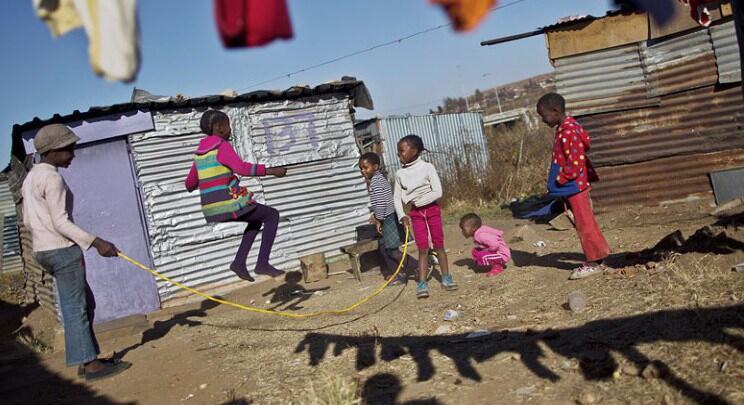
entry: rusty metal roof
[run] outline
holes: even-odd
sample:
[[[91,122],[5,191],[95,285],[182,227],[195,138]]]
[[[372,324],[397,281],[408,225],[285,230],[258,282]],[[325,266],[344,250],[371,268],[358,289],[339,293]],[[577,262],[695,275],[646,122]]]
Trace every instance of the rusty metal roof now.
[[[625,46],[557,59],[555,61],[556,86],[559,93],[565,97],[567,111],[576,116],[643,107],[658,104],[658,98],[648,97],[647,86],[638,43]]]
[[[718,80],[718,72],[716,66],[716,58],[713,48],[713,44],[708,30],[700,30],[692,33],[649,45],[645,42],[640,44],[643,65],[648,79],[648,88],[649,96],[660,96],[685,90],[715,84]]]

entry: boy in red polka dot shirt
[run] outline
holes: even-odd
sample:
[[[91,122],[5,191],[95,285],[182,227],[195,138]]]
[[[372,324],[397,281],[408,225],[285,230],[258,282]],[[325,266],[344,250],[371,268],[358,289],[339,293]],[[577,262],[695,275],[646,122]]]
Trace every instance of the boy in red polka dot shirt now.
[[[540,98],[537,105],[537,111],[545,124],[556,129],[550,171],[547,183],[550,194],[565,200],[574,215],[574,223],[587,261],[570,275],[570,279],[578,279],[601,273],[605,270],[603,262],[610,253],[610,249],[595,219],[589,194],[591,181],[595,181],[597,177],[586,154],[591,146],[591,140],[588,134],[576,120],[565,113],[565,99],[557,93],[549,93]]]

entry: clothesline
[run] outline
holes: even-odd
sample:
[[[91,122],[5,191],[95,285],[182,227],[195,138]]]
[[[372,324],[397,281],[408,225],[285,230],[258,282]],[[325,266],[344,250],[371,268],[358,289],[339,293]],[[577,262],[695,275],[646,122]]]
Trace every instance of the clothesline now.
[[[89,59],[94,72],[108,80],[130,82],[135,80],[140,66],[139,31],[136,9],[136,0],[109,1],[105,0],[59,0],[55,2],[32,0],[33,7],[38,17],[48,25],[53,37],[57,37],[77,28],[84,28],[89,41]],[[294,36],[286,0],[213,0],[215,21],[218,33],[224,46],[229,48],[262,46],[280,39],[288,40]],[[266,80],[253,84],[243,89],[249,89],[384,47],[393,45],[418,36],[447,27],[452,27],[458,31],[467,31],[476,27],[491,11],[508,7],[527,0],[518,0],[499,6],[499,0],[428,0],[431,4],[442,6],[451,22],[344,55]]]
[[[346,59],[376,50],[385,47],[395,45],[412,38],[445,28],[453,26],[455,22],[451,22],[412,33],[405,36],[382,43],[371,46],[367,48],[356,51],[322,62],[312,65],[265,80],[253,83],[246,87],[236,90],[239,92],[252,89],[266,84],[280,80],[324,66]],[[515,0],[505,4],[491,8],[489,12],[509,7],[528,0]]]

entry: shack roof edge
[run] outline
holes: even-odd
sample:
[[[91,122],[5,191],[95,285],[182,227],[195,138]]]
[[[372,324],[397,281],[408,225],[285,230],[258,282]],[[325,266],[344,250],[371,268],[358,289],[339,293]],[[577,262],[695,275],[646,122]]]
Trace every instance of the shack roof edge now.
[[[48,124],[85,120],[113,114],[136,110],[157,111],[172,109],[200,107],[212,107],[241,102],[256,103],[285,100],[344,93],[349,95],[354,106],[372,110],[374,106],[371,96],[363,81],[350,77],[344,77],[340,80],[326,83],[314,87],[304,86],[293,86],[285,90],[259,90],[238,95],[234,97],[222,95],[211,95],[177,100],[172,97],[165,101],[131,102],[102,106],[91,107],[86,111],[76,110],[67,115],[54,114],[51,118],[43,119],[37,117],[23,124],[15,124],[12,131],[14,136],[30,129],[36,129]]]

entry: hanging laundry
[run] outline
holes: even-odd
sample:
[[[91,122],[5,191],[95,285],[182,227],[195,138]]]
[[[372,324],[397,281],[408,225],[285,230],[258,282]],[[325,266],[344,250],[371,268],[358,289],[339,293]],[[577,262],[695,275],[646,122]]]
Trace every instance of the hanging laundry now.
[[[674,17],[675,0],[615,0],[614,3],[620,6],[625,6],[629,3],[633,5],[637,9],[648,12],[659,24],[664,25],[670,21]],[[690,8],[690,15],[692,19],[702,26],[709,27],[713,19],[710,10],[720,7],[724,3],[728,3],[730,0],[676,0],[676,2],[684,4]]]
[[[485,17],[494,6],[498,3],[497,0],[429,0],[433,4],[438,4],[444,8],[454,26],[457,31],[468,31],[474,29]]]
[[[138,40],[138,26],[136,14],[136,0],[33,0],[33,6],[39,18],[46,22],[55,38],[75,28],[84,27],[89,41],[89,58],[94,72],[108,80],[131,82],[136,78],[140,63],[140,56]]]
[[[224,46],[229,48],[244,47],[256,47],[265,45],[278,39],[291,39],[293,35],[288,9],[285,0],[214,0],[214,12],[219,34]]]
[[[33,0],[33,7],[38,17],[48,25],[53,37],[58,37],[66,33],[71,30],[81,27],[82,23],[79,17],[76,9],[74,5],[74,0]]]
[[[717,0],[677,0],[680,2],[688,5],[690,8],[691,17],[702,26],[707,27],[712,23],[712,17],[709,8],[718,8],[725,1]]]

